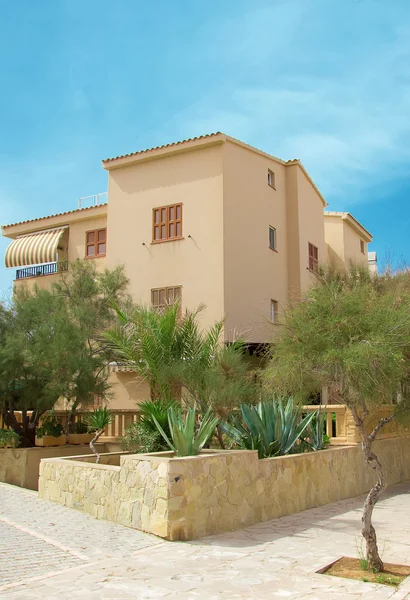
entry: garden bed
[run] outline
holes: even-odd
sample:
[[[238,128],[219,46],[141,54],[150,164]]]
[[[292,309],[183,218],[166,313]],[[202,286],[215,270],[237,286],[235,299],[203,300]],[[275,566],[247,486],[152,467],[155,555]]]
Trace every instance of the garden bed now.
[[[319,571],[318,573],[345,578],[360,580],[365,582],[376,583],[397,587],[404,579],[410,575],[410,566],[385,563],[383,572],[372,572],[363,567],[363,560],[356,558],[342,557],[330,565]]]
[[[49,447],[15,448],[0,448],[0,482],[2,482],[33,490],[38,490],[38,483],[40,462],[43,458],[62,457],[72,456],[78,454],[86,455],[91,453],[89,446],[75,446],[63,445],[65,446]],[[104,443],[97,444],[99,451],[105,452],[107,448]]]
[[[41,461],[39,493],[40,497],[82,510],[99,518],[109,520],[172,540],[188,540],[243,527],[365,493],[370,489],[374,478],[373,470],[365,464],[360,446],[353,446],[259,460],[256,451],[240,450],[213,451],[207,450],[197,456],[175,457],[172,452],[159,452],[151,454],[118,454],[120,465],[92,463],[90,458],[49,459]],[[375,443],[380,460],[389,465],[387,485],[410,480],[410,436],[379,441]]]

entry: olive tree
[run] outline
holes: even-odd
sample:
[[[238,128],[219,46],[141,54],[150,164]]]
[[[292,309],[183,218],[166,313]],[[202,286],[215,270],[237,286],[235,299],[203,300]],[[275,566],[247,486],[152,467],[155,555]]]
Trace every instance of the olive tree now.
[[[265,374],[266,381],[277,390],[296,393],[304,400],[325,386],[334,390],[351,411],[361,439],[362,448],[366,462],[374,471],[376,480],[365,501],[362,519],[362,534],[366,543],[366,555],[370,569],[383,570],[383,563],[379,554],[375,530],[372,521],[373,508],[386,487],[385,470],[375,452],[373,444],[381,430],[394,419],[404,419],[409,412],[410,348],[410,289],[408,273],[372,278],[365,269],[353,266],[343,271],[330,268],[320,271],[316,283],[307,292],[302,301],[289,308],[284,317],[283,324],[272,348],[271,358]],[[391,414],[379,419],[379,407],[386,404],[391,404]]]

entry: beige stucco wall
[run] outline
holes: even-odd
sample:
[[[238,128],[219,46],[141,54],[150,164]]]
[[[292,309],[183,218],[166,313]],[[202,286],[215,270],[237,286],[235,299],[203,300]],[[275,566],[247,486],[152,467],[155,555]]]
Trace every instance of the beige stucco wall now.
[[[325,237],[328,248],[328,253],[329,261],[339,265],[351,263],[360,264],[364,266],[368,266],[368,240],[367,235],[361,235],[356,227],[354,227],[348,218],[343,218],[343,212],[339,215],[329,214],[324,213],[324,217]],[[361,251],[360,241],[364,241],[364,255]]]
[[[82,510],[98,518],[110,520],[172,540],[187,540],[236,529],[365,493],[374,484],[374,472],[365,462],[360,445],[259,460],[256,451],[207,451],[196,457],[172,458],[169,453],[121,456],[120,466],[100,465],[72,460],[53,459],[43,460],[40,467],[39,493],[40,497]],[[410,436],[375,441],[374,449],[386,471],[387,485],[410,480]]]
[[[308,244],[311,243],[318,248],[318,255],[319,263],[323,263],[327,262],[327,249],[325,241],[323,213],[323,202],[317,191],[307,177],[301,168],[297,165],[296,169],[298,200],[298,215],[299,249],[300,288],[303,293],[314,281],[314,276],[309,270],[309,253]],[[294,228],[294,223],[290,220],[287,227]]]
[[[130,279],[130,291],[135,301],[150,305],[152,288],[182,285],[182,305],[191,310],[196,309],[203,302],[207,307],[200,319],[203,326],[212,324],[224,316],[223,285],[223,260],[222,147],[218,145],[181,154],[141,162],[109,172],[108,252],[107,266],[111,268],[120,264],[125,264],[126,273]],[[152,244],[152,209],[174,203],[183,203],[183,240]]]
[[[69,246],[68,259],[70,263],[77,259],[84,259],[86,254],[86,232],[91,230],[100,229],[107,227],[107,215],[75,221],[70,224],[69,233]],[[95,257],[97,258],[87,259],[94,261],[98,269],[102,269],[105,267],[106,257]],[[109,250],[109,236],[107,231],[107,253]]]
[[[325,236],[328,252],[328,260],[330,264],[340,265],[344,263],[344,250],[345,252],[343,231],[344,229],[342,220],[338,217],[332,216],[325,216],[324,220]]]
[[[272,326],[270,322],[270,300],[276,300],[282,309],[286,304],[288,295],[285,165],[232,143],[228,142],[224,146],[224,179],[223,183],[224,197],[224,290],[226,319],[225,339],[232,340],[237,334],[244,335],[247,340],[253,342],[262,342],[270,340],[272,336]],[[269,249],[269,226],[276,228],[277,242],[277,252]],[[275,189],[268,185],[267,180],[268,168],[275,173]]]
[[[344,220],[343,227],[344,249],[344,259],[346,263],[351,262],[355,264],[360,264],[364,266],[368,266],[368,243],[364,238],[345,221]],[[364,255],[361,251],[360,242],[362,239],[364,243]]]
[[[111,410],[132,409],[136,409],[137,405],[142,401],[150,398],[150,388],[147,382],[136,377],[135,373],[131,372],[115,372],[110,374],[108,381],[111,387],[112,396],[109,401],[109,407]]]

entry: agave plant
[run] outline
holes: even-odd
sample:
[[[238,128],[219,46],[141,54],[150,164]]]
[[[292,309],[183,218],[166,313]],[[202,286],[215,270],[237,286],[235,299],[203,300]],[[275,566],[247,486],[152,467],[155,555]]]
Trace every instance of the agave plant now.
[[[168,421],[171,440],[166,434],[154,415],[153,418],[159,431],[170,448],[174,451],[175,455],[181,457],[198,455],[211,436],[220,419],[213,417],[210,408],[205,413],[197,431],[195,431],[195,427],[196,413],[195,408],[187,408],[185,420],[181,411],[172,407],[168,409]]]
[[[309,446],[315,451],[324,449],[327,445],[327,440],[325,434],[325,427],[326,411],[319,407],[317,411],[313,412],[313,417],[311,422],[307,430],[307,434]]]
[[[260,402],[257,406],[244,404],[240,406],[242,419],[234,415],[232,424],[223,424],[226,434],[236,440],[239,445],[248,449],[257,450],[259,458],[282,455],[289,453],[313,419],[314,413],[309,414],[301,419],[300,407],[294,405],[293,399],[289,398],[285,405],[282,399],[275,399],[265,402]]]
[[[98,408],[89,414],[87,418],[88,424],[90,429],[95,431],[95,436],[90,442],[90,447],[92,451],[96,456],[96,463],[98,464],[100,461],[100,455],[96,449],[94,445],[105,430],[106,427],[112,422],[113,416],[112,412],[105,406],[102,408]]]

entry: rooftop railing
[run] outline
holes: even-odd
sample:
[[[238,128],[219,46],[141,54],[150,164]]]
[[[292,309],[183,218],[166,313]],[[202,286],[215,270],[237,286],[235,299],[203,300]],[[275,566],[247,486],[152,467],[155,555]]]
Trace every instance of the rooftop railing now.
[[[106,203],[108,200],[108,192],[104,192],[97,194],[83,197],[79,198],[78,205],[78,209],[86,208],[92,206],[97,206]]]

